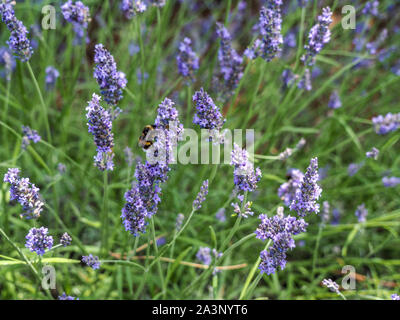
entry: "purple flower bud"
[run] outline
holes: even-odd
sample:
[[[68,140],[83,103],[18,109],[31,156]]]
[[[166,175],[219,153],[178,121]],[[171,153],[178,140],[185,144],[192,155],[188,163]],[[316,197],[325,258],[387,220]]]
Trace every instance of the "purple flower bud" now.
[[[336,90],[334,91],[333,91],[330,97],[330,99],[328,103],[328,107],[332,109],[337,109],[341,107],[342,105],[340,98],[340,97],[337,90]]]
[[[358,218],[358,222],[361,223],[366,221],[366,218],[368,214],[368,210],[365,208],[365,204],[364,203],[358,206],[356,211],[355,212],[356,217]]]
[[[72,240],[71,236],[67,233],[65,233],[61,236],[60,240],[60,244],[64,246],[65,247],[70,245],[72,241]]]
[[[373,147],[370,151],[366,152],[366,157],[369,158],[374,158],[372,159],[377,160],[379,155],[379,150],[377,148]]]

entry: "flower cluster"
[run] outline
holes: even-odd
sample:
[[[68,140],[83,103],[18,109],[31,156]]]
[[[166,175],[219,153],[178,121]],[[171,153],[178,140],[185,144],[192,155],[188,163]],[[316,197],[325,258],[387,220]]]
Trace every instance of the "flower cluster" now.
[[[358,206],[355,212],[356,217],[358,218],[358,222],[361,223],[366,221],[366,218],[368,214],[368,210],[365,208],[365,204],[363,202],[362,204]]]
[[[82,256],[82,262],[93,269],[94,270],[99,269],[100,267],[100,262],[98,257],[91,254],[87,255],[89,256]]]
[[[177,216],[175,225],[175,229],[177,232],[181,229],[185,216],[181,213],[180,212]]]
[[[17,58],[24,62],[29,60],[33,53],[33,50],[30,42],[27,37],[28,33],[27,29],[20,20],[16,18],[14,10],[12,4],[7,2],[0,2],[0,13],[2,20],[6,25],[10,32],[10,36],[7,42],[11,51],[12,51]]]
[[[245,201],[245,199],[244,195],[240,194],[236,196],[239,201],[239,203],[231,203],[231,205],[234,209],[234,213],[238,216],[240,216],[244,218],[248,218],[248,216],[253,216],[254,213],[251,208],[252,206],[252,202],[250,201]]]
[[[285,217],[283,211],[283,207],[279,207],[277,213],[274,217],[268,218],[264,213],[259,216],[261,222],[255,233],[257,238],[263,241],[267,239],[272,240],[273,244],[268,250],[263,250],[260,255],[262,261],[260,264],[259,268],[262,273],[271,274],[275,272],[280,267],[282,271],[286,265],[286,252],[295,247],[295,242],[292,236],[306,231],[307,223],[302,219],[297,219],[294,217],[289,216]]]
[[[364,162],[360,162],[362,163],[350,163],[348,167],[348,175],[351,177],[355,175],[364,165]]]
[[[168,179],[169,165],[173,160],[172,152],[176,145],[178,140],[182,139],[183,125],[179,123],[178,112],[174,107],[174,103],[170,99],[166,98],[159,106],[157,115],[154,126],[157,127],[156,140],[152,147],[147,150],[147,161],[143,163],[139,161],[136,166],[135,175],[137,182],[125,194],[125,198],[126,202],[122,210],[121,216],[125,229],[130,233],[135,236],[145,232],[147,223],[146,219],[154,215],[158,209],[158,204],[161,200],[160,196],[161,190],[161,184]],[[164,154],[161,162],[160,158],[160,154]]]
[[[400,300],[400,296],[396,294],[392,294],[391,297],[392,300]]]
[[[365,15],[371,15],[376,17],[379,16],[379,1],[375,0],[371,0],[373,1],[368,1],[365,5],[362,11],[362,14]]]
[[[150,0],[150,2],[153,6],[158,7],[160,8],[165,6],[166,2],[166,0]]]
[[[196,106],[196,112],[193,119],[193,123],[199,125],[203,129],[208,129],[210,132],[210,137],[212,140],[211,136],[220,131],[225,122],[221,113],[219,107],[217,107],[212,99],[202,87],[199,92],[198,90],[193,96],[193,101]]]
[[[196,54],[191,47],[191,39],[186,37],[179,45],[179,51],[176,59],[179,73],[184,77],[194,82],[194,74],[199,67],[199,59]]]
[[[231,41],[231,37],[227,29],[221,23],[217,23],[217,34],[220,39],[220,47],[218,53],[218,57],[220,69],[220,77],[223,81],[223,84],[219,83],[221,87],[222,96],[226,98],[231,96],[238,85],[240,80],[243,75],[243,69],[242,64],[243,60],[232,47]]]
[[[234,166],[234,182],[237,188],[242,191],[254,191],[256,188],[258,183],[261,178],[261,170],[257,167],[254,171],[254,166],[252,162],[248,158],[248,154],[246,150],[241,148],[235,143],[233,150],[231,154],[231,165]]]
[[[72,240],[71,236],[67,233],[66,232],[61,236],[60,240],[60,244],[64,246],[65,247],[69,246],[71,244]]]
[[[382,180],[383,185],[386,187],[394,187],[400,184],[400,177],[383,177]]]
[[[25,150],[27,148],[31,141],[34,143],[38,143],[41,139],[41,137],[36,130],[34,130],[27,126],[22,126],[22,130],[23,136],[21,144],[21,148]]]
[[[96,80],[100,87],[101,93],[108,104],[113,106],[117,105],[118,101],[123,98],[122,94],[122,90],[126,87],[127,82],[126,77],[124,73],[117,70],[116,62],[111,54],[106,50],[102,44],[97,44],[95,47],[95,52],[94,61],[96,65],[94,72],[94,76]]]
[[[245,53],[250,59],[253,59],[260,56],[267,61],[270,61],[278,55],[282,50],[283,38],[281,32],[281,23],[282,25],[281,10],[282,0],[266,0],[266,6],[261,8],[258,28],[262,38],[255,41],[252,48],[247,49]]]
[[[202,202],[204,202],[208,193],[208,180],[205,180],[202,185],[199,192],[196,197],[196,198],[194,201],[192,206],[194,210],[199,210],[201,207]]]
[[[396,130],[400,127],[400,113],[395,114],[389,113],[388,112],[385,116],[379,115],[377,117],[373,117],[372,120],[373,125],[376,133],[382,135],[392,132]]]
[[[204,264],[206,265],[210,265],[212,261],[213,257],[217,259],[218,258],[222,256],[222,253],[218,253],[216,249],[215,248],[211,250],[211,248],[207,247],[200,247],[196,255],[196,258]]]
[[[38,218],[42,212],[44,203],[40,200],[39,189],[34,184],[29,181],[29,178],[20,178],[19,176],[20,170],[17,168],[10,168],[4,177],[4,182],[7,182],[11,184],[10,191],[10,199],[18,201],[21,205],[24,212],[21,216],[27,219]]]
[[[278,195],[283,201],[286,206],[290,206],[293,201],[296,197],[297,191],[300,187],[304,176],[302,172],[299,170],[294,168],[289,170],[288,171],[287,173],[288,181],[284,183],[279,187],[278,191]]]
[[[332,23],[332,13],[330,7],[325,7],[327,8],[323,8],[322,15],[318,16],[318,23],[312,27],[308,36],[308,44],[304,46],[305,50],[306,50],[306,54],[301,58],[305,65],[309,65],[310,66],[314,65],[315,61],[315,56],[323,49],[324,45],[330,41],[331,33],[328,26]]]
[[[76,42],[80,42],[84,37],[85,29],[87,29],[88,24],[91,20],[90,15],[89,8],[80,1],[74,2],[69,0],[61,6],[61,10],[65,20],[71,23],[73,27],[75,34],[76,38]]]
[[[60,74],[58,70],[52,66],[48,66],[45,71],[46,73],[45,82],[47,91],[48,90],[50,90],[54,88],[57,79],[60,75]]]
[[[173,101],[166,97],[159,105],[157,112],[158,113],[154,123],[155,131],[155,136],[153,145],[146,150],[146,157],[148,162],[154,165],[156,164],[160,166],[167,166],[175,162],[175,152],[178,141],[182,140],[184,129],[178,118],[178,112]]]
[[[61,296],[58,297],[58,300],[79,300],[79,298],[71,296],[66,295],[65,291]]]
[[[312,89],[312,84],[311,73],[309,69],[310,68],[306,68],[303,75],[298,83],[298,88],[301,89],[308,91],[311,91]]]
[[[145,12],[147,8],[147,6],[144,0],[122,0],[121,7],[121,9],[123,13],[127,19],[131,19],[138,14],[141,13]]]
[[[113,154],[114,140],[113,133],[111,132],[112,128],[112,118],[111,113],[103,108],[100,104],[101,97],[93,93],[92,100],[88,102],[87,112],[86,116],[88,121],[87,123],[89,128],[88,131],[93,135],[95,144],[97,148],[97,154],[94,158],[95,164],[101,171],[108,170],[113,170],[114,165],[113,162],[114,152]]]
[[[331,95],[328,103],[328,107],[332,109],[337,109],[341,107],[342,105],[342,101],[341,103],[340,97],[337,90],[334,90]]]
[[[328,201],[324,201],[323,204],[323,208],[321,216],[321,221],[323,224],[327,223],[330,219],[330,205]]]
[[[25,247],[29,249],[31,252],[35,252],[39,255],[43,255],[44,254],[46,250],[50,250],[52,248],[53,244],[53,237],[48,235],[48,229],[44,227],[39,227],[41,228],[34,228],[30,229],[30,230],[26,237],[26,242]]]
[[[329,290],[338,294],[340,293],[339,289],[339,285],[337,283],[330,279],[323,279],[322,284],[329,289],[331,289]]]
[[[15,59],[12,55],[8,48],[4,47],[0,47],[0,65],[4,66],[4,70],[0,71],[0,77],[4,77],[7,81],[11,81],[11,74],[15,67],[16,67],[16,63]]]
[[[305,174],[302,180],[300,188],[297,190],[295,198],[292,202],[290,206],[290,210],[296,211],[299,216],[303,217],[313,212],[318,213],[319,211],[319,204],[316,202],[319,198],[321,194],[322,190],[317,183],[319,178],[318,171],[318,158],[312,158]]]
[[[375,160],[377,160],[379,155],[379,150],[377,148],[373,147],[370,151],[366,152],[366,156],[367,158],[371,158]]]

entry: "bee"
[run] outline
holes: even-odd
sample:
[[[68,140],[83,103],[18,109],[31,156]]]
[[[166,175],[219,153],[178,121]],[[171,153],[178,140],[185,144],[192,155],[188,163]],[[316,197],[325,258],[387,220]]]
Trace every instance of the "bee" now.
[[[155,140],[155,132],[156,126],[154,125],[146,125],[143,130],[141,135],[138,140],[138,145],[145,150],[149,149],[153,144]]]

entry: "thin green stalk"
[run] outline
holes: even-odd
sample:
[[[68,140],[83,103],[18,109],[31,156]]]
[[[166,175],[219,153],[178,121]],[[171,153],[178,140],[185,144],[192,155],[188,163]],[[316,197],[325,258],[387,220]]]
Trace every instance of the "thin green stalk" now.
[[[101,251],[103,254],[107,254],[109,248],[108,247],[108,232],[109,228],[108,217],[108,171],[104,169],[103,178],[103,200],[102,221],[102,232],[101,247]]]
[[[31,66],[28,60],[26,63],[30,74],[33,81],[40,100],[40,103],[42,108],[43,118],[45,123],[47,135],[48,140],[51,145],[52,141],[50,127],[48,119],[47,108],[44,101],[39,85],[31,67]]]
[[[315,270],[317,259],[318,251],[322,235],[322,231],[324,227],[322,223],[319,226],[318,233],[316,241],[316,244],[313,253],[312,269],[311,276],[310,280],[312,281],[314,280]]]
[[[164,293],[166,291],[164,275],[162,269],[161,264],[159,259],[158,258],[157,265],[157,266],[161,283],[161,287]],[[158,255],[158,249],[156,236],[155,231],[154,221],[154,217],[152,217],[150,222],[151,224],[151,229],[153,237],[153,245],[155,252],[156,255]]]
[[[247,295],[247,291],[253,278],[256,271],[261,261],[261,259],[262,258],[258,257],[246,279],[245,283],[240,294],[239,300],[244,300]],[[264,250],[267,250],[271,243],[271,240],[269,240],[264,248]],[[257,283],[259,282],[262,276],[260,272],[255,281]]]
[[[192,98],[192,91],[191,86],[189,83],[187,86],[187,106],[186,123],[186,124],[187,129],[190,125],[191,121],[191,116]]]

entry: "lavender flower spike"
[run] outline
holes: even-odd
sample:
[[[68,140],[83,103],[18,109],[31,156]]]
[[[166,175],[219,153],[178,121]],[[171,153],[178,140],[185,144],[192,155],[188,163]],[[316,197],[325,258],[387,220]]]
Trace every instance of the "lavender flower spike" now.
[[[368,210],[365,208],[365,204],[364,203],[358,206],[356,211],[355,214],[358,219],[358,222],[361,223],[366,221],[366,218],[368,214]]]
[[[304,46],[306,52],[301,59],[305,65],[311,66],[315,64],[315,58],[318,53],[323,49],[324,45],[330,41],[331,33],[328,26],[332,23],[332,13],[330,7],[325,7],[327,8],[323,8],[322,15],[318,16],[318,23],[312,27],[309,33],[308,38],[308,44]]]
[[[196,198],[193,203],[193,209],[195,210],[199,210],[201,207],[202,202],[204,202],[208,193],[208,180],[205,180],[202,185],[200,189],[200,192],[198,193]]]
[[[65,247],[69,246],[71,244],[72,240],[71,236],[67,233],[66,232],[61,236],[60,240],[60,244],[64,246]]]
[[[45,83],[46,85],[46,90],[50,90],[53,89],[57,80],[60,75],[59,71],[55,68],[52,66],[48,66],[45,71],[46,73]]]
[[[199,60],[196,54],[191,47],[191,39],[186,37],[179,45],[179,51],[176,59],[179,73],[185,78],[193,82],[194,80],[194,74],[199,68]]]
[[[76,43],[82,40],[89,23],[91,20],[90,15],[89,8],[80,1],[74,2],[69,0],[61,6],[61,10],[65,20],[72,24],[75,35],[75,41]]]
[[[41,137],[36,130],[34,130],[27,126],[22,126],[22,132],[24,136],[23,135],[21,146],[21,147],[24,151],[30,143],[30,141],[31,141],[36,144],[37,143],[41,140]]]
[[[229,97],[233,94],[239,83],[239,82],[243,75],[243,69],[242,64],[243,60],[232,47],[231,41],[231,37],[227,29],[221,23],[217,23],[217,34],[220,39],[220,46],[218,54],[218,58],[220,67],[220,77],[223,82],[221,86],[222,96],[225,98]]]
[[[342,105],[342,101],[341,103],[340,97],[337,90],[333,91],[330,97],[330,99],[328,103],[328,107],[332,109],[337,109],[341,107]]]
[[[71,296],[66,295],[65,291],[61,296],[58,297],[58,300],[79,300],[79,298]]]
[[[260,253],[261,261],[259,268],[262,273],[270,274],[274,273],[280,267],[282,271],[286,265],[286,252],[295,247],[295,242],[292,236],[306,231],[307,223],[302,219],[297,219],[294,217],[289,216],[285,217],[283,211],[283,207],[278,207],[277,214],[273,217],[269,218],[264,214],[260,215],[261,222],[255,233],[257,238],[263,241],[269,239],[273,241],[273,245],[267,250],[265,250]]]
[[[383,185],[388,188],[389,187],[394,187],[400,184],[400,177],[396,177],[392,176],[394,177],[383,177],[382,180]]]
[[[94,270],[99,269],[101,264],[98,257],[91,254],[87,255],[89,256],[82,256],[82,262],[93,269]]]
[[[329,289],[330,289],[330,291],[334,292],[340,295],[339,286],[337,283],[330,279],[324,279],[322,282],[323,285]]]
[[[250,58],[253,59],[260,56],[264,59],[269,62],[279,54],[282,50],[283,38],[281,32],[281,23],[282,25],[281,10],[282,0],[266,0],[266,7],[262,6],[260,13],[259,24],[259,28],[262,38],[263,39],[257,39],[251,49],[247,49],[245,54]]]
[[[27,29],[20,20],[17,19],[12,5],[11,3],[2,1],[0,4],[0,13],[2,20],[5,24],[11,33],[9,39],[7,43],[10,49],[14,54],[18,58],[22,61],[25,62],[29,60],[33,53],[30,41],[27,37],[28,33]]]
[[[27,240],[25,245],[31,252],[35,252],[40,256],[44,254],[46,250],[50,250],[52,248],[53,244],[53,240],[52,236],[48,236],[48,229],[44,227],[40,227],[42,228],[33,228],[31,229],[26,237]]]
[[[21,205],[24,212],[20,216],[29,219],[35,219],[39,217],[43,209],[44,203],[40,200],[39,189],[35,185],[30,182],[28,178],[20,178],[19,176],[20,170],[17,168],[10,168],[4,177],[4,182],[7,182],[11,184],[10,191],[10,200],[14,200],[18,201]]]
[[[193,96],[193,101],[196,106],[196,112],[194,116],[193,123],[199,125],[201,129],[216,130],[221,130],[225,122],[219,108],[215,105],[212,99],[202,87],[199,92],[198,90]]]
[[[321,194],[322,190],[317,183],[319,178],[318,171],[318,158],[312,158],[302,181],[301,186],[297,191],[295,200],[293,200],[290,206],[290,210],[296,211],[299,216],[303,217],[313,212],[318,213],[319,211],[319,205],[317,202]]]
[[[370,151],[366,152],[366,156],[367,158],[371,158],[375,160],[377,160],[379,155],[379,150],[377,148],[373,147]]]
[[[234,182],[236,186],[239,190],[246,191],[252,191],[257,188],[257,184],[261,178],[261,170],[258,168],[254,169],[253,163],[249,161],[247,152],[244,148],[243,150],[236,144],[234,144],[234,148],[231,154],[231,163],[234,167]]]
[[[400,300],[400,296],[396,294],[392,294],[391,297],[392,300]]]
[[[147,6],[144,0],[122,0],[121,5],[121,10],[127,19],[131,19],[138,14],[141,13],[145,12],[147,8]]]
[[[376,133],[382,135],[395,131],[400,127],[400,113],[396,114],[389,113],[384,116],[380,115],[371,119]]]
[[[127,85],[127,81],[124,73],[117,70],[117,67],[114,59],[112,55],[106,50],[102,44],[97,44],[95,47],[95,54],[94,61],[96,65],[94,72],[94,77],[99,85],[100,89],[105,101],[110,105],[116,106],[118,102],[123,98],[122,91]]]
[[[114,140],[113,133],[111,132],[112,126],[112,117],[109,111],[105,110],[100,104],[101,97],[93,93],[92,100],[88,102],[87,112],[86,116],[88,121],[89,133],[92,133],[97,150],[97,154],[94,158],[95,164],[101,171],[108,170],[113,170],[113,162],[114,152],[113,154]]]

